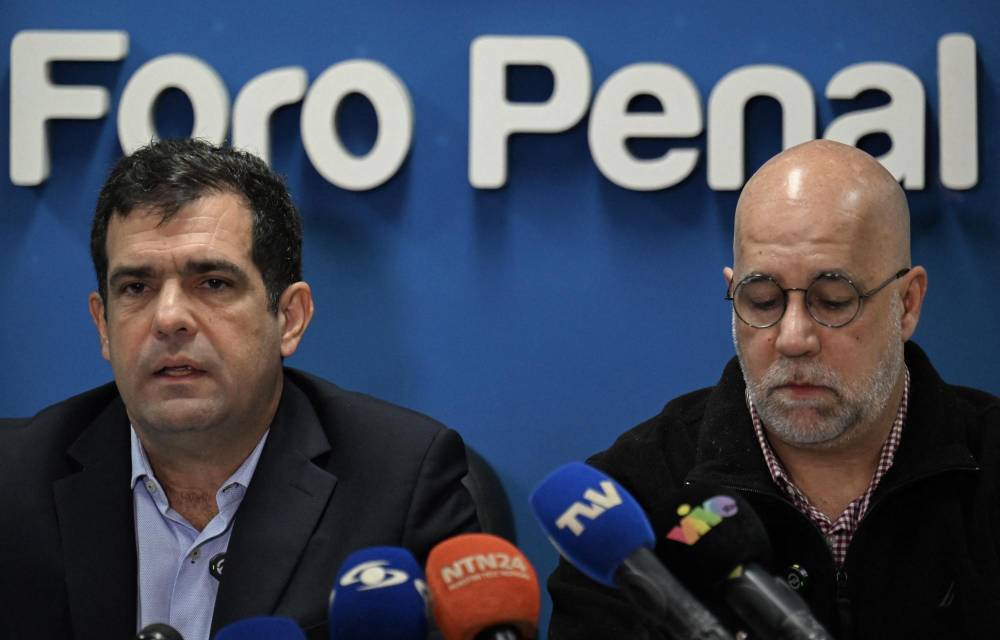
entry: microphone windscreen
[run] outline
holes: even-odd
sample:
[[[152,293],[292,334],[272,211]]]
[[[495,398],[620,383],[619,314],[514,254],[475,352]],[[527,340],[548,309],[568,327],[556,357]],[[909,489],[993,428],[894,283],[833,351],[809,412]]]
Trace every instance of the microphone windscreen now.
[[[169,625],[161,623],[154,623],[146,626],[136,635],[136,640],[184,640],[179,631]]]
[[[656,551],[666,566],[686,584],[697,590],[709,590],[725,580],[738,567],[749,562],[766,563],[770,556],[770,544],[763,524],[747,502],[733,491],[711,486],[700,485],[685,487],[668,495],[668,504],[673,504],[678,520],[657,543]]]
[[[423,571],[411,553],[400,547],[382,546],[366,548],[355,552],[345,559],[337,576],[331,596],[328,626],[330,640],[424,640],[427,636],[427,589]]]
[[[656,537],[644,512],[635,499],[620,485],[605,474],[584,463],[574,462],[555,470],[536,487],[530,497],[532,509],[538,521],[562,556],[593,580],[614,588],[614,574],[623,561],[642,547],[653,549]]]
[[[488,534],[463,534],[443,541],[433,548],[429,555],[426,569],[434,618],[445,640],[471,640],[484,630],[496,627],[512,627],[524,638],[535,638],[540,608],[540,590],[535,570],[521,551],[504,539]]]
[[[286,617],[266,617],[262,616],[244,619],[232,623],[219,630],[215,636],[215,640],[305,640],[305,635],[294,620]]]

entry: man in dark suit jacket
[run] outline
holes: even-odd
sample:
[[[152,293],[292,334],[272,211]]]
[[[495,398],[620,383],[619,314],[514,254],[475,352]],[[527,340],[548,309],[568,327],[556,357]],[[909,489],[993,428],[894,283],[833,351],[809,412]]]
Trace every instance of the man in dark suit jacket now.
[[[348,553],[371,545],[398,545],[410,549],[421,563],[437,541],[477,527],[475,506],[460,481],[466,472],[464,448],[458,435],[429,418],[284,367],[281,361],[295,351],[314,313],[310,289],[301,277],[301,226],[284,184],[257,157],[195,141],[166,141],[151,145],[118,162],[100,194],[90,242],[99,286],[89,307],[116,381],[50,407],[33,418],[0,433],[0,545],[4,559],[0,579],[0,637],[103,639],[129,637],[150,622],[168,623],[184,631],[185,640],[205,638],[233,620],[260,615],[293,616],[313,637],[326,637],[326,607],[334,575]]]

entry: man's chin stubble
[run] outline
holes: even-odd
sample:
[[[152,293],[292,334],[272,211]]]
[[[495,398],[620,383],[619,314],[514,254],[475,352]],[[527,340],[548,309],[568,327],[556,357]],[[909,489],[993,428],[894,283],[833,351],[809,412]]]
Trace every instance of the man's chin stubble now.
[[[858,411],[847,411],[799,404],[793,407],[787,406],[774,406],[772,400],[757,408],[768,435],[790,446],[815,449],[832,449],[843,445],[853,439],[859,419]],[[804,412],[813,415],[797,416],[793,414]]]

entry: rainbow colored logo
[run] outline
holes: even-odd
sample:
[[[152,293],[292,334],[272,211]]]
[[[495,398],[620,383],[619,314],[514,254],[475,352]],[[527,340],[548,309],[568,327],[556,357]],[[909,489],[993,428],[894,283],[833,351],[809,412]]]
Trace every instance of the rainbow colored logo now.
[[[687,504],[683,504],[678,507],[677,512],[682,518],[679,523],[668,532],[666,538],[689,545],[693,545],[725,518],[731,517],[739,511],[734,499],[723,494],[709,499],[693,509]]]

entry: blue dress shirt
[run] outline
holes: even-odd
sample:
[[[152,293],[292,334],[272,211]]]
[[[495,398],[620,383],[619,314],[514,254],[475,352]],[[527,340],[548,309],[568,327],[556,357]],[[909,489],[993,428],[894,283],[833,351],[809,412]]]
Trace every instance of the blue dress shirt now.
[[[208,640],[219,581],[213,574],[212,566],[217,565],[227,549],[237,511],[249,485],[268,434],[264,433],[253,451],[241,465],[222,485],[216,495],[218,512],[200,532],[169,505],[166,494],[155,476],[133,427],[131,433],[131,479],[137,547],[138,587],[137,620],[139,629],[156,622],[168,624],[180,632],[185,640]]]

